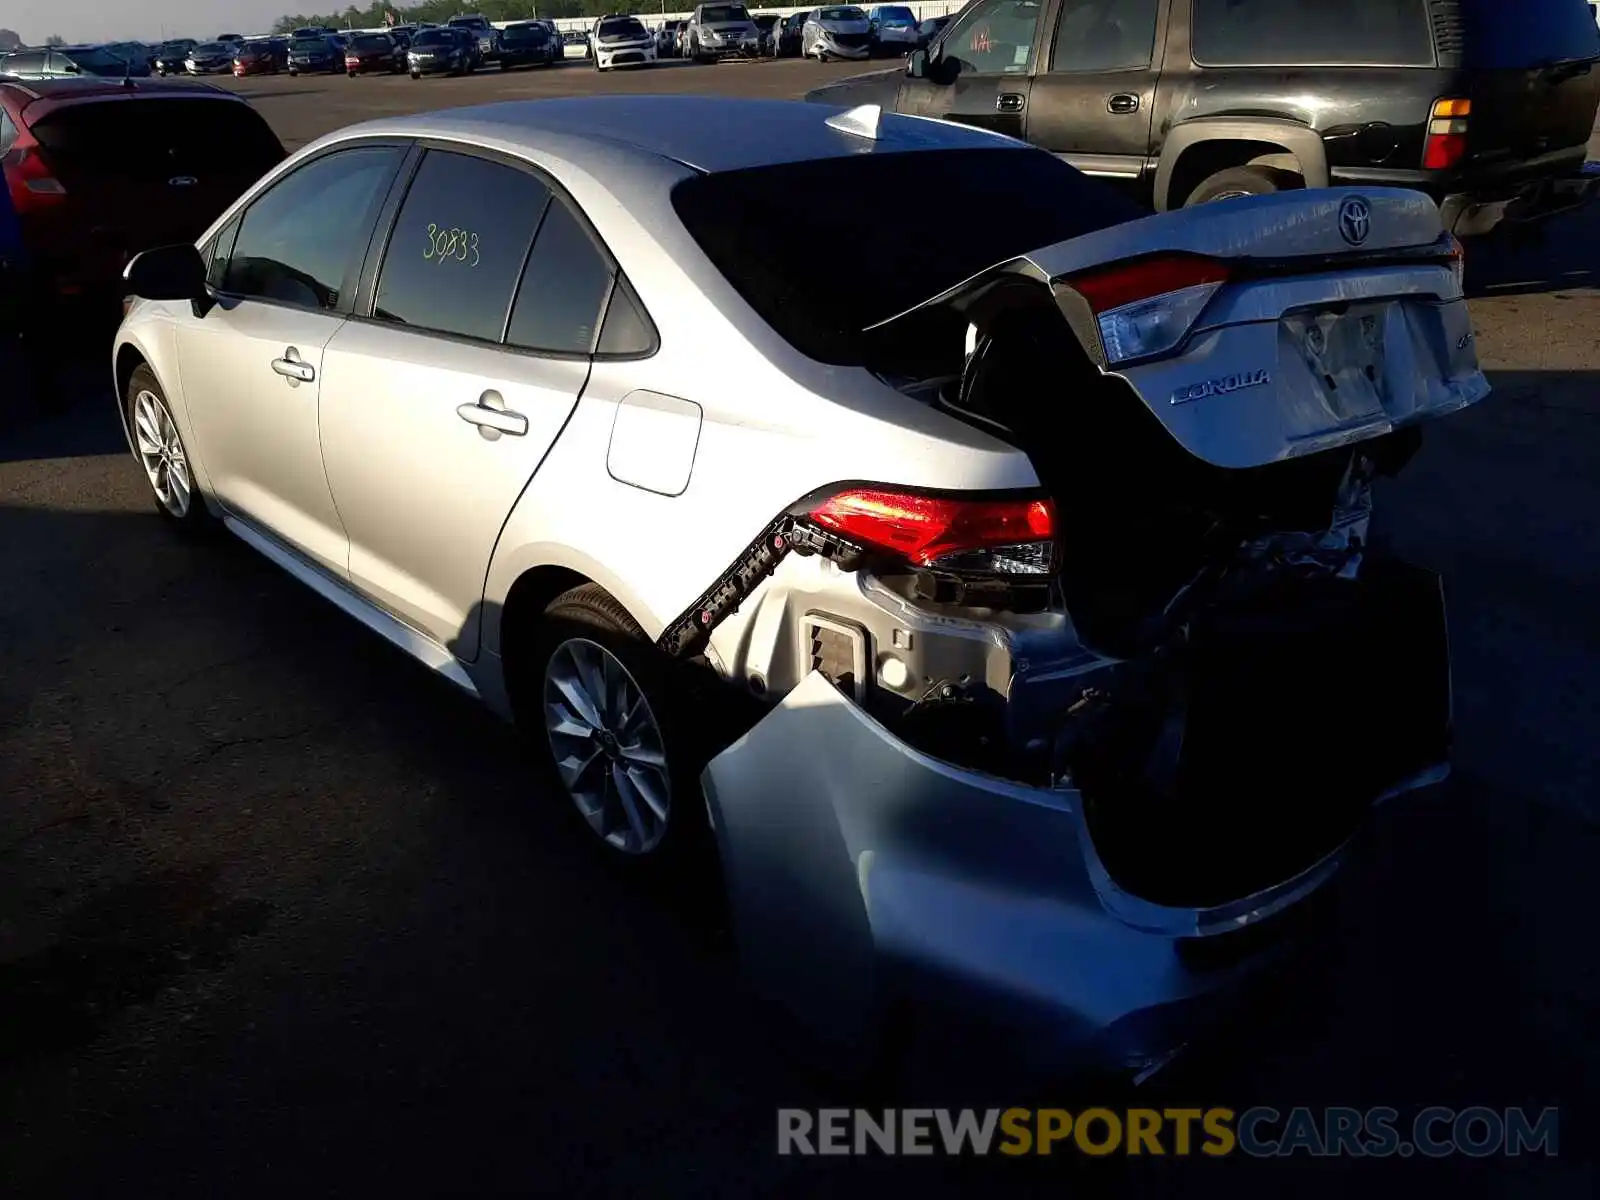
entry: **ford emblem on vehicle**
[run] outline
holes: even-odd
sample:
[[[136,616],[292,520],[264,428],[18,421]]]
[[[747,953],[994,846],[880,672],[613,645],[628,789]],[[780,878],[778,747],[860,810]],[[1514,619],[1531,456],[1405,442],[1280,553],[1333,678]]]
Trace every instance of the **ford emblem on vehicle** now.
[[[1364,198],[1359,196],[1350,196],[1343,200],[1338,211],[1338,227],[1343,239],[1352,246],[1359,246],[1365,242],[1370,233],[1371,215],[1370,203]]]
[[[195,177],[184,175],[169,178],[168,185],[172,187],[186,187],[195,185],[198,181]]]
[[[1172,395],[1170,401],[1171,405],[1178,405],[1216,395],[1234,392],[1243,389],[1270,383],[1270,373],[1263,368],[1206,380],[1177,389]]]

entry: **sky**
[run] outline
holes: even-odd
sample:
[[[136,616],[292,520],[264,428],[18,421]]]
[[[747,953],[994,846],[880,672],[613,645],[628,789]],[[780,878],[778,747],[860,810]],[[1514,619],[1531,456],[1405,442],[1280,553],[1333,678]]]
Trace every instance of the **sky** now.
[[[0,28],[12,29],[31,45],[41,43],[53,33],[70,41],[141,40],[183,36],[206,38],[222,32],[264,33],[280,15],[307,7],[292,0],[0,0]]]

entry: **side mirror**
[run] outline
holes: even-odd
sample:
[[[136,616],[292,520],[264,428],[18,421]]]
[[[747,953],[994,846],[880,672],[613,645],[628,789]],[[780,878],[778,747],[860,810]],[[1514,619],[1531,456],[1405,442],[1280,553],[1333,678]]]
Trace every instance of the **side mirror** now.
[[[927,50],[917,49],[910,54],[907,64],[906,73],[910,78],[922,79],[927,77],[928,57]]]
[[[81,67],[76,62],[68,61],[64,66],[65,72],[69,74],[77,74],[81,73]]]
[[[123,271],[124,294],[144,299],[162,301],[202,301],[206,299],[206,265],[198,250],[190,243],[153,248],[135,255]]]

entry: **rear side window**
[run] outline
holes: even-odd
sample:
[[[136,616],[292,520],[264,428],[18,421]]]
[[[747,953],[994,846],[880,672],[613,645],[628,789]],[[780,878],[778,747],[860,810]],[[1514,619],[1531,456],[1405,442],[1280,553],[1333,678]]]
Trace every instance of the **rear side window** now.
[[[182,173],[204,179],[225,173],[252,182],[285,158],[283,147],[263,118],[248,104],[199,96],[118,100],[68,105],[34,123],[32,133],[64,177],[77,173],[162,181]]]
[[[0,63],[0,69],[7,73],[28,74],[36,74],[44,71],[45,56],[44,52],[23,52],[6,56]]]
[[[1468,67],[1517,69],[1545,65],[1554,61],[1600,56],[1600,36],[1595,7],[1582,0],[1459,0],[1465,41],[1463,62]]]
[[[398,164],[401,152],[393,147],[355,147],[317,159],[275,183],[251,204],[243,219],[224,277],[224,292],[308,308],[330,310],[338,307],[344,280],[364,244],[365,221]]]
[[[509,166],[461,154],[430,150],[425,156],[402,205],[385,254],[377,291],[375,314],[379,319],[435,332],[499,343],[502,337],[507,314],[531,241],[549,199],[549,189],[533,175]]]
[[[1193,59],[1202,66],[1286,66],[1319,65],[1433,66],[1435,58],[1427,0],[1349,0],[1345,3],[1332,3],[1328,0],[1194,0],[1192,37]]]
[[[998,148],[923,151],[828,158],[704,175],[677,184],[671,195],[676,214],[705,254],[762,319],[799,351],[823,363],[850,364],[861,362],[862,330],[908,309],[988,267],[1045,246],[1145,215],[1141,208],[1043,150]],[[843,279],[831,255],[818,253],[815,238],[771,236],[771,231],[810,228],[819,212],[892,212],[898,236],[873,241],[874,270]],[[949,212],[997,215],[950,226]],[[939,204],[906,206],[905,196],[940,196]]]
[[[18,137],[18,130],[15,124],[6,111],[0,108],[0,155],[9,150]]]
[[[587,354],[594,349],[598,324],[614,273],[609,262],[565,201],[553,202],[538,233],[515,301],[506,342],[525,349],[554,353]]]

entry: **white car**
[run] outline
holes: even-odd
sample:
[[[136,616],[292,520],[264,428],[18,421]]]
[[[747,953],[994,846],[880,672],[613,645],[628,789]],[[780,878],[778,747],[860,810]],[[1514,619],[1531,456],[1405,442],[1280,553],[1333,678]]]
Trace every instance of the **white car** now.
[[[1438,578],[1370,551],[1372,481],[1404,467],[1423,423],[1484,396],[1454,241],[1422,193],[1381,188],[1291,191],[1148,216],[1042,150],[971,126],[813,104],[659,94],[539,100],[382,119],[310,143],[251,187],[197,243],[141,253],[125,271],[132,306],[114,341],[115,388],[130,446],[162,516],[184,534],[222,526],[360,622],[526,731],[550,771],[528,779],[529,802],[559,801],[621,866],[704,870],[692,849],[715,847],[747,971],[760,988],[799,1011],[862,1023],[894,1003],[967,1003],[1041,1033],[1021,1043],[1146,1069],[1186,1038],[1196,1010],[1271,954],[1282,920],[1325,883],[1374,804],[1444,777],[1449,754],[1449,670]],[[873,243],[875,270],[842,275],[817,240],[839,213],[894,212],[899,237]]]
[[[810,11],[802,30],[802,55],[825,61],[833,59],[865,59],[870,57],[873,44],[872,28],[865,11],[858,6],[829,6]]]
[[[637,18],[630,16],[609,16],[600,19],[596,24],[592,37],[595,67],[599,71],[607,71],[620,66],[655,64],[657,60],[656,37]]]

